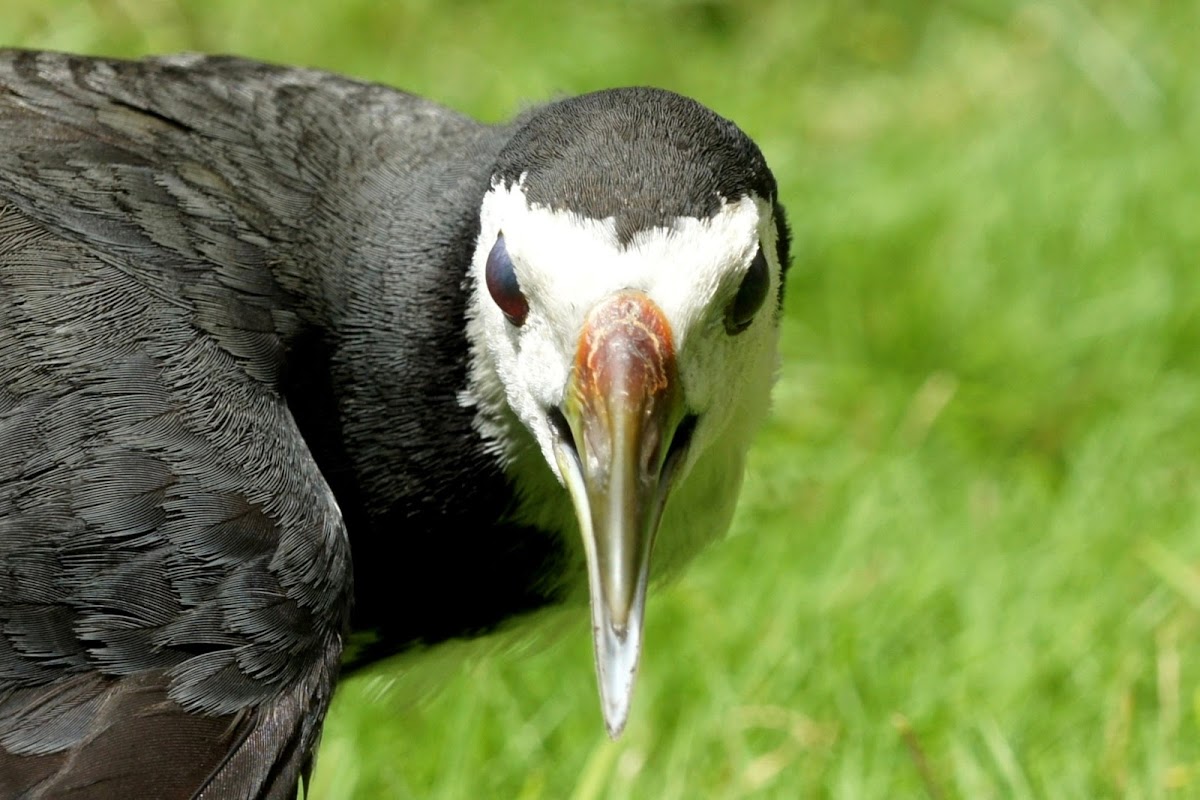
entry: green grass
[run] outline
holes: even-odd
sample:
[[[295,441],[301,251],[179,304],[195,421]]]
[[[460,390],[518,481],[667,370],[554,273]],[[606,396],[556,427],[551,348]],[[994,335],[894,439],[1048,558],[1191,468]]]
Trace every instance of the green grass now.
[[[695,96],[736,120],[761,143],[780,180],[797,239],[775,413],[754,454],[734,534],[651,599],[640,688],[627,734],[615,745],[602,734],[584,614],[565,617],[559,640],[531,650],[522,641],[496,643],[488,654],[434,660],[415,675],[401,666],[344,686],[329,719],[312,795],[319,798],[922,798],[1200,798],[1200,55],[1200,6],[1190,0],[917,3],[647,0],[581,11],[568,4],[346,0],[251,7],[242,0],[77,3],[9,0],[3,32],[6,43],[124,54],[183,49],[227,51],[331,68],[397,84],[492,120],[549,95],[625,83],[657,83]]]

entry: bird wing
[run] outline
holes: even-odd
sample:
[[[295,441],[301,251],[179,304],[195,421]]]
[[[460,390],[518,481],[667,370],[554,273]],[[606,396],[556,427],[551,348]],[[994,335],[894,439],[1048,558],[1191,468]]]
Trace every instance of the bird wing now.
[[[282,240],[313,198],[303,162],[281,172],[256,147],[280,120],[252,117],[255,85],[314,84],[318,78],[234,60],[217,61],[191,75],[185,61],[110,62],[13,51],[0,55],[0,798],[293,797],[330,699],[350,600],[349,551],[340,512],[279,391],[289,337],[305,323],[288,285],[271,266],[300,245]]]

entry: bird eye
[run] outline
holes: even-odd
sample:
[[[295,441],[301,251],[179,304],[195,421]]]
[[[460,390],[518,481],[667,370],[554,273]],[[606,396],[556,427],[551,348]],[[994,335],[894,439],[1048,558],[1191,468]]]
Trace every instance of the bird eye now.
[[[750,325],[765,299],[769,288],[769,272],[764,254],[760,247],[745,275],[736,295],[730,303],[725,312],[725,329],[731,335],[736,335],[746,330]]]
[[[523,325],[529,310],[528,301],[520,289],[513,263],[505,246],[503,234],[500,234],[488,256],[485,269],[485,279],[488,290],[493,300],[511,324],[518,326]]]

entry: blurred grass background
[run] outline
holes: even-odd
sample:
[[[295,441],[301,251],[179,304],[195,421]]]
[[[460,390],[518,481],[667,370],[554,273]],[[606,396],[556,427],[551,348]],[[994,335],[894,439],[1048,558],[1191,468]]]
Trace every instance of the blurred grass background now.
[[[5,0],[0,43],[124,55],[181,50],[222,51],[327,68],[404,87],[492,121],[549,96],[627,83],[654,83],[694,96],[737,121],[760,143],[780,180],[797,239],[775,413],[753,457],[734,534],[651,599],[640,688],[625,738],[608,743],[599,718],[585,614],[569,615],[555,644],[431,661],[440,692],[401,665],[343,687],[329,720],[311,795],[316,798],[1003,798],[1200,797],[1200,55],[1200,6],[1192,0],[961,0],[941,3],[762,0],[648,0],[587,7],[522,0],[251,2],[244,0]]]

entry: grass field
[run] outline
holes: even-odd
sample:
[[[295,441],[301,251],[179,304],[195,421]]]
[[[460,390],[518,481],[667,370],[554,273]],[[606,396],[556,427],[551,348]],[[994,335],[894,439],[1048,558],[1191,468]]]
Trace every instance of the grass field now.
[[[626,83],[655,83],[695,96],[738,122],[762,145],[780,181],[797,238],[775,411],[753,457],[734,534],[651,598],[640,687],[625,738],[608,743],[599,717],[585,614],[561,619],[564,635],[542,647],[510,642],[464,660],[446,656],[412,675],[402,665],[345,686],[331,713],[311,795],[316,798],[1147,798],[1200,798],[1200,49],[1200,6],[1192,0],[1145,2],[962,0],[948,3],[649,0],[583,10],[531,0],[271,3],[6,0],[2,43],[123,54],[199,49],[316,65],[396,84],[491,120],[552,95]]]

